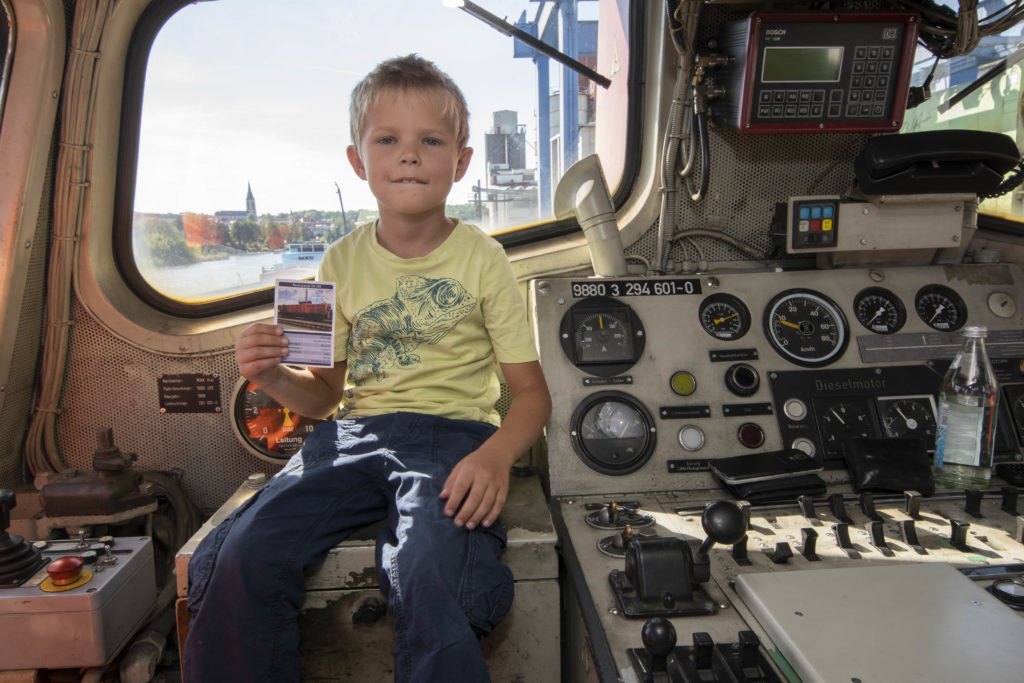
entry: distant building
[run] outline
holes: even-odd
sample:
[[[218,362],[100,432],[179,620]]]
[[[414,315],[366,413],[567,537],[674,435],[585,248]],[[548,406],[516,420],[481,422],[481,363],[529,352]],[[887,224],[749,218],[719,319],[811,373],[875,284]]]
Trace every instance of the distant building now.
[[[247,195],[245,200],[246,206],[246,211],[228,210],[224,210],[215,212],[214,216],[217,222],[222,224],[229,225],[235,221],[244,220],[251,214],[253,218],[257,217],[255,199],[251,187],[251,183],[248,183]]]
[[[482,204],[488,204],[490,222],[496,225],[531,222],[537,219],[538,193],[537,173],[535,168],[527,168],[527,145],[525,124],[519,124],[517,111],[501,110],[493,113],[493,129],[485,135],[487,182],[485,187],[473,186],[474,200],[477,205],[477,219],[482,220]]]

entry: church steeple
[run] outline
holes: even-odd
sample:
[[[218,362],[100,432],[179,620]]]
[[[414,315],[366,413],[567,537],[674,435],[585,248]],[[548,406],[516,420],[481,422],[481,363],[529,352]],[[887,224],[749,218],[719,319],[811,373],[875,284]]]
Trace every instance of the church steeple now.
[[[248,183],[248,189],[246,199],[246,212],[256,218],[256,208],[254,196],[251,187],[251,183]]]

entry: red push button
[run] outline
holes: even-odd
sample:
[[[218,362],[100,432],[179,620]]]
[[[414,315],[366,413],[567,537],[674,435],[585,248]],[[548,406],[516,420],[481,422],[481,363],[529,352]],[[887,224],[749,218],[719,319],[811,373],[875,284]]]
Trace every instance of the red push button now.
[[[62,586],[74,583],[80,579],[84,562],[81,557],[73,556],[65,556],[54,560],[47,566],[46,571],[55,586]]]

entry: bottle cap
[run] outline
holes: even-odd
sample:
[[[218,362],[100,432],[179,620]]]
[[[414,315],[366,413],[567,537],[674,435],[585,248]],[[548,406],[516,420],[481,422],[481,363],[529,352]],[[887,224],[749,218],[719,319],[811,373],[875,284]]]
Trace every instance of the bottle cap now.
[[[963,329],[962,333],[964,337],[972,338],[973,337],[980,337],[982,338],[987,337],[987,328],[984,326],[968,326]]]

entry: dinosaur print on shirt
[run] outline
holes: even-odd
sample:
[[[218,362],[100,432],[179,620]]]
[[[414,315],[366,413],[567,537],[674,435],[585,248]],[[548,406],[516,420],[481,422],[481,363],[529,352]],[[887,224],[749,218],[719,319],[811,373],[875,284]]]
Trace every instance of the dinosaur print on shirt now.
[[[422,359],[414,352],[420,344],[436,344],[476,307],[477,299],[465,289],[459,281],[452,278],[428,278],[416,275],[397,277],[396,292],[392,297],[374,302],[353,316],[347,354],[349,381],[358,386],[374,377],[379,383],[388,377],[387,370],[394,367],[415,365]]]

